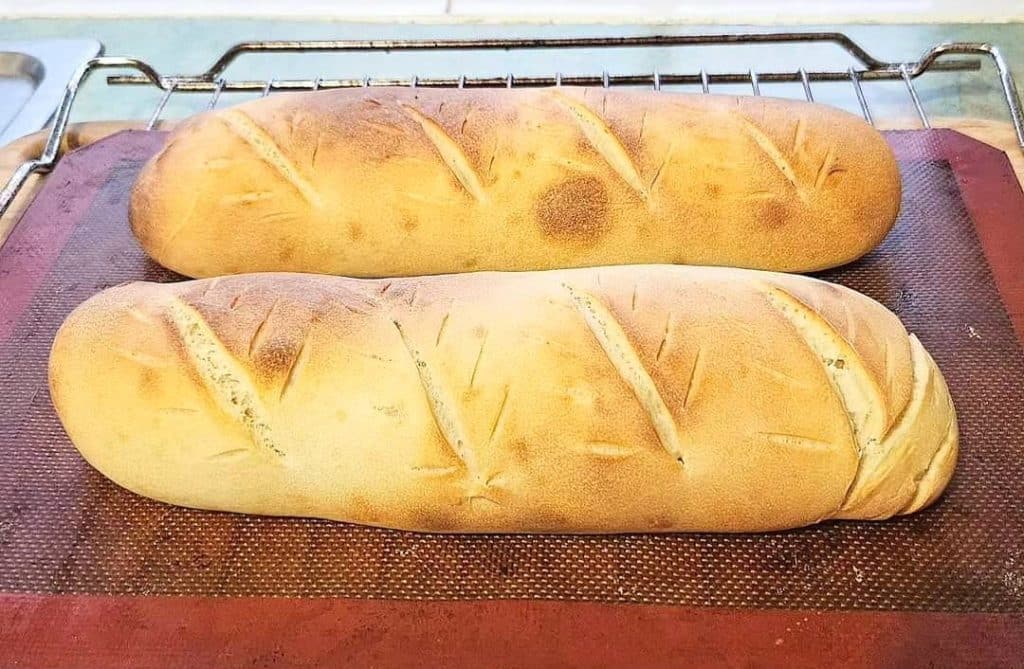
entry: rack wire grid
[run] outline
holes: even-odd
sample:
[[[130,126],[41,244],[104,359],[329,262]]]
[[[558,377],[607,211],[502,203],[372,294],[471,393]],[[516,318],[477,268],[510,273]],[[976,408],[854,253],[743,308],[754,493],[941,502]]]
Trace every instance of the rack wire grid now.
[[[1019,145],[1024,152],[1024,111],[1011,71],[998,47],[988,43],[948,42],[931,47],[914,62],[891,62],[878,59],[845,34],[833,32],[786,32],[705,35],[514,39],[256,41],[239,43],[229,48],[205,71],[196,75],[163,75],[145,61],[129,57],[99,56],[84,63],[69,81],[40,156],[21,163],[0,192],[0,216],[5,212],[31,174],[48,172],[56,165],[79,87],[96,71],[114,69],[133,70],[137,73],[109,75],[106,84],[155,86],[163,92],[145,128],[153,129],[173,94],[209,93],[207,109],[214,109],[225,92],[257,92],[265,96],[275,91],[313,91],[321,89],[390,86],[457,88],[497,88],[561,86],[649,86],[658,91],[665,85],[699,85],[706,95],[714,84],[749,84],[749,95],[761,95],[761,83],[800,83],[807,101],[814,101],[812,83],[845,82],[852,86],[865,121],[876,125],[864,91],[865,82],[902,81],[924,129],[932,125],[913,82],[927,72],[980,70],[979,58],[949,58],[953,56],[985,56],[993,62]],[[342,53],[442,51],[496,51],[707,46],[722,47],[766,44],[831,44],[841,48],[857,63],[844,70],[800,67],[794,71],[769,71],[717,72],[701,68],[696,72],[658,72],[614,74],[607,69],[588,74],[554,73],[542,76],[463,76],[453,77],[415,76],[400,78],[323,78],[236,80],[224,78],[225,70],[242,55],[256,53]]]

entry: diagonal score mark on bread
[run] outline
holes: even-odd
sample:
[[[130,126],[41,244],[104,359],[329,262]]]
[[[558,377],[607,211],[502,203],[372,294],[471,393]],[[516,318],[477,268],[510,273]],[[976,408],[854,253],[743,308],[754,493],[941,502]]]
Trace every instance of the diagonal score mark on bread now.
[[[814,185],[815,190],[820,190],[829,176],[837,170],[836,163],[837,158],[835,145],[830,144],[823,159],[821,164],[818,169]]]
[[[161,368],[166,367],[172,363],[169,360],[163,357],[146,353],[138,350],[131,350],[119,347],[113,347],[111,352],[116,355],[144,367],[157,368]]]
[[[309,357],[309,347],[307,346],[308,340],[305,338],[299,346],[297,354],[293,358],[280,389],[278,401],[283,401],[288,392],[292,389],[301,369],[303,369]]]
[[[909,513],[925,505],[945,484],[936,485],[936,478],[943,475],[941,469],[955,453],[958,432],[949,394],[934,362],[915,336],[910,335],[911,358],[913,381],[910,400],[882,441],[880,449],[864,458],[841,510],[841,516],[863,517],[878,515],[874,507],[881,498],[902,497],[895,506],[897,513]],[[933,405],[940,402],[948,404],[948,411],[936,411]],[[913,488],[900,486],[891,491],[894,482],[912,482]],[[913,471],[913,476],[899,475],[902,468]],[[893,506],[885,508],[886,515],[893,515]],[[941,421],[939,425],[932,424],[937,420]]]
[[[806,126],[804,117],[801,114],[797,119],[794,129],[794,133],[792,147],[792,151],[795,155],[802,151],[805,138],[805,134]]]
[[[427,138],[433,145],[442,159],[461,186],[475,199],[480,202],[487,202],[488,198],[480,179],[460,145],[452,139],[442,127],[435,121],[409,105],[402,105],[401,110],[419,125]]]
[[[506,410],[511,390],[511,386],[507,385],[504,390],[502,399],[491,425],[488,436],[487,445],[489,448],[502,425],[502,421],[506,415]]]
[[[480,479],[473,452],[470,447],[468,437],[464,432],[457,417],[451,407],[453,403],[445,396],[444,390],[435,378],[432,370],[411,341],[398,321],[392,321],[415,368],[425,395],[428,407],[442,437],[452,452],[472,478]]]
[[[896,382],[894,374],[895,367],[895,356],[894,347],[887,339],[883,339],[883,356],[885,371],[885,387],[888,394],[893,394]]]
[[[625,333],[610,311],[598,300],[592,296],[577,290],[567,284],[562,284],[569,294],[572,304],[579,313],[616,371],[631,389],[649,418],[661,445],[679,464],[685,464],[681,442],[675,422],[657,387],[630,343]]]
[[[297,168],[265,130],[244,113],[236,109],[228,109],[217,115],[233,133],[248,145],[258,157],[280,174],[283,179],[292,185],[309,204],[319,207],[320,201],[318,193],[311,183],[304,178]]]
[[[589,455],[611,460],[618,460],[636,456],[637,452],[635,448],[623,444],[597,440],[599,441],[590,441],[572,444],[573,449],[579,452]]]
[[[836,330],[829,322],[788,292],[776,286],[762,284],[760,288],[768,303],[792,325],[802,340],[818,359],[830,386],[836,394],[846,413],[860,454],[860,467],[875,457],[880,447],[885,425],[886,412],[884,400],[880,391],[857,352]]]
[[[752,360],[749,364],[753,368],[770,377],[777,383],[784,386],[799,388],[807,388],[814,387],[810,379],[800,378],[786,373],[769,365]]]
[[[958,427],[954,413],[945,436],[924,470],[915,477],[916,487],[914,496],[909,503],[897,513],[901,515],[913,513],[930,505],[942,493],[954,467],[958,450]]]
[[[683,408],[687,407],[700,386],[701,381],[703,377],[703,367],[702,362],[703,348],[702,346],[697,349],[691,366],[682,403]]]
[[[245,428],[254,444],[262,450],[268,450],[279,456],[286,455],[275,443],[267,414],[252,380],[246,371],[224,346],[202,316],[192,307],[176,297],[169,302],[168,311],[172,322],[180,337],[184,351],[204,386],[222,410]]]
[[[745,117],[737,116],[744,132],[761,150],[777,168],[796,191],[799,198],[805,203],[809,202],[809,196],[804,187],[800,184],[795,170],[792,164],[785,156],[783,152],[768,135],[763,132],[758,126]]]
[[[167,249],[172,248],[175,241],[180,235],[195,223],[197,209],[200,207],[200,200],[201,190],[194,190],[191,195],[191,199],[184,215],[171,227],[170,231],[166,233],[165,237],[161,244],[160,254],[165,253]]]
[[[583,103],[560,92],[553,90],[551,94],[558,103],[571,113],[587,140],[595,150],[622,179],[645,201],[649,199],[649,192],[640,175],[636,166],[621,142],[606,122]]]
[[[829,442],[806,436],[787,433],[767,432],[759,432],[770,444],[792,448],[806,448],[814,450],[827,450],[834,446]]]
[[[262,344],[263,338],[263,332],[280,302],[280,299],[275,299],[255,329],[248,345],[248,355],[251,359]]]

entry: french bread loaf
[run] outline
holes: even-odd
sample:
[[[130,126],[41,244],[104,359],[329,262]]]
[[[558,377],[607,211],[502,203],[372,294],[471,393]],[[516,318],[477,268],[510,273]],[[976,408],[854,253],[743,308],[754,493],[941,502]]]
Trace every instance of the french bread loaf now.
[[[855,116],[827,106],[778,99],[694,95],[565,87],[548,89],[446,91],[402,88],[377,88],[280,95],[200,115],[178,127],[139,176],[131,197],[130,224],[143,247],[158,263],[192,278],[260,271],[298,271],[362,277],[419,275],[480,270],[531,270],[633,263],[721,265],[785,271],[813,271],[850,262],[873,248],[890,230],[900,206],[900,180],[894,157],[882,136]]]
[[[917,510],[935,501],[954,471],[958,435],[954,410],[942,376],[923,347],[885,307],[851,290],[804,277],[731,269],[660,266],[637,266],[522,273],[485,273],[390,280],[363,280],[295,274],[246,275],[174,284],[137,283],[108,289],[71,313],[56,338],[50,360],[51,397],[69,436],[87,461],[113,481],[141,495],[184,506],[258,514],[309,516],[421,531],[578,533],[775,530],[836,518],[880,519]]]

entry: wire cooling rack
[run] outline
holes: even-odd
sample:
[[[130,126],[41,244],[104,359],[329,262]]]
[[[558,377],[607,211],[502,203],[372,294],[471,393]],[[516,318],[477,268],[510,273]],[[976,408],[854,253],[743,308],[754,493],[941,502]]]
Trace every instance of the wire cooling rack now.
[[[891,62],[876,58],[845,34],[831,32],[783,33],[520,39],[264,41],[243,42],[228,49],[208,69],[197,75],[163,75],[146,62],[132,57],[100,56],[85,62],[69,81],[41,155],[21,163],[0,192],[0,216],[4,213],[31,174],[50,171],[58,162],[60,149],[79,88],[92,73],[102,70],[134,70],[132,74],[117,74],[107,77],[108,86],[131,85],[156,87],[164,92],[145,126],[151,130],[159,120],[173,94],[209,94],[207,109],[215,108],[225,92],[258,92],[265,96],[273,92],[380,86],[470,88],[571,86],[648,86],[658,91],[667,85],[699,85],[705,94],[716,84],[749,84],[751,95],[761,95],[761,83],[799,83],[807,100],[814,101],[813,83],[845,82],[852,86],[865,121],[876,124],[864,90],[866,83],[882,81],[902,81],[923,128],[932,127],[915,85],[916,79],[929,72],[979,70],[982,56],[993,61],[1018,143],[1024,151],[1024,111],[1010,70],[999,48],[987,43],[948,42],[935,45],[914,62]],[[830,44],[842,48],[856,63],[844,70],[801,67],[787,71],[757,71],[754,67],[735,73],[700,68],[697,72],[669,72],[613,73],[609,68],[586,73],[552,73],[545,75],[458,76],[454,77],[416,76],[397,78],[351,77],[347,78],[231,79],[224,77],[228,67],[242,55],[258,53],[279,54],[456,51],[505,51],[713,46],[722,48],[745,45],[790,45],[797,44]]]

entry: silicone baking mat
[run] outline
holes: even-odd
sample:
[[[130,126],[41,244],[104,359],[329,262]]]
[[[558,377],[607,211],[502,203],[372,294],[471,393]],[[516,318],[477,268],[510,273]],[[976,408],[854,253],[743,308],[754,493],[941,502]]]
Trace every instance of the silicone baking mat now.
[[[940,141],[941,133],[901,133],[888,136],[901,159],[905,198],[897,226],[881,247],[857,263],[821,275],[874,297],[896,312],[932,353],[949,382],[960,420],[962,456],[954,479],[940,504],[918,515],[884,522],[833,522],[801,530],[761,535],[484,536],[423,535],[306,519],[266,518],[182,509],[153,502],[120,489],[89,468],[68,441],[49,403],[45,365],[52,336],[66,314],[77,304],[104,287],[138,279],[172,281],[181,278],[149,262],[131,236],[126,223],[127,192],[140,165],[164,141],[160,133],[126,132],[76,152],[62,161],[0,254],[0,592],[288,596],[394,599],[546,599],[753,607],[1024,612],[1024,357],[950,167],[928,143]]]

